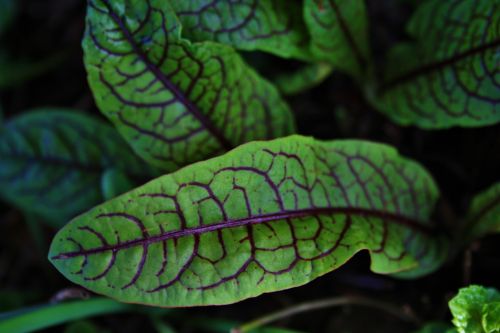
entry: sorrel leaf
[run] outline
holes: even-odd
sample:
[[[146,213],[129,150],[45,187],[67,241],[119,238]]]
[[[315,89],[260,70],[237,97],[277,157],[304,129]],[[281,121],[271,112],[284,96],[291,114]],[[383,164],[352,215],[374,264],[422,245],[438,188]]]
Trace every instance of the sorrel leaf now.
[[[434,237],[429,218],[439,193],[430,175],[418,164],[399,156],[396,150],[384,145],[359,141],[320,142],[299,135],[267,142],[248,143],[220,157],[191,165],[169,175],[164,176],[95,208],[73,220],[57,234],[51,245],[49,259],[68,279],[93,291],[124,301],[163,306],[189,306],[231,303],[264,293],[302,285],[340,266],[362,249],[370,250],[372,271],[385,274],[408,271],[407,275],[419,276],[434,270],[443,260],[446,244]]]
[[[465,225],[464,238],[470,241],[490,233],[500,232],[500,183],[497,183],[488,189],[475,197],[472,202],[466,219]]]
[[[308,36],[302,17],[302,5],[300,1],[274,0],[228,1],[214,0],[187,1],[183,0],[170,0],[172,5],[182,24],[184,37],[193,41],[202,41],[211,40],[233,46],[238,49],[247,50],[257,50],[269,52],[282,57],[288,58],[292,57],[306,59],[309,53],[307,48]]]
[[[448,303],[453,316],[452,322],[456,326],[458,333],[496,333],[500,328],[500,293],[495,289],[475,285],[461,289],[458,294]]]
[[[405,125],[415,124],[420,127],[433,129],[455,126],[481,126],[500,122],[500,86],[497,79],[500,74],[500,62],[498,54],[500,49],[500,39],[498,25],[500,18],[500,5],[499,1],[483,0],[467,0],[451,1],[431,0],[421,4],[408,26],[408,31],[415,39],[415,43],[404,43],[395,47],[389,54],[385,71],[386,76],[384,84],[380,87],[378,105],[380,110],[396,122]]]
[[[304,16],[306,24],[311,35],[310,48],[315,59],[330,63],[336,68],[344,71],[358,78],[366,71],[367,63],[369,58],[368,29],[368,22],[365,4],[364,0],[352,0],[348,1],[336,0],[304,0]]]
[[[133,153],[114,128],[90,116],[71,110],[38,110],[26,113],[5,123],[0,133],[0,196],[23,210],[37,213],[53,224],[59,225],[78,214],[104,201],[100,186],[102,175],[110,168],[115,168],[140,181],[153,177],[153,171],[137,157]]]
[[[316,63],[314,64],[308,64],[301,67],[296,71],[279,75],[273,81],[281,93],[285,95],[291,95],[299,93],[318,85],[326,79],[333,71],[333,67],[326,63]]]
[[[113,1],[105,0],[91,0],[88,7],[87,26],[84,42],[85,61],[89,77],[89,81],[98,105],[103,113],[111,120],[137,153],[149,162],[168,170],[222,153],[246,141],[279,137],[293,132],[293,119],[288,107],[280,97],[276,89],[245,64],[241,58],[231,47],[211,42],[193,43],[180,38],[181,29],[180,24],[167,0],[155,0],[139,2],[128,0]]]

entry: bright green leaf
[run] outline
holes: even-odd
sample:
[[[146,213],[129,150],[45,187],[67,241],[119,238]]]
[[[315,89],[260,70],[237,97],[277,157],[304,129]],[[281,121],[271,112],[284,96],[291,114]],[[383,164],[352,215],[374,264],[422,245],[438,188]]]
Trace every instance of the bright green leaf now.
[[[500,0],[464,0],[454,1],[430,0],[422,3],[411,20],[408,27],[409,34],[414,37],[415,42],[400,44],[393,48],[388,57],[385,71],[386,77],[378,92],[377,104],[382,112],[398,123],[404,125],[414,125],[430,129],[447,128],[453,126],[480,126],[498,123],[500,119],[500,86],[497,79],[500,74],[500,31],[497,26],[500,19]]]
[[[174,170],[181,166],[219,154],[247,141],[277,137],[293,132],[294,125],[291,112],[274,87],[245,64],[241,58],[231,47],[211,42],[193,43],[180,38],[181,29],[177,18],[166,0],[153,0],[146,2],[127,0],[114,1],[104,0],[89,1],[86,34],[84,40],[85,61],[91,86],[98,105],[103,113],[112,121],[138,154],[151,163],[167,170]]]
[[[162,306],[189,306],[231,303],[268,292],[299,286],[335,269],[361,250],[368,250],[371,255],[371,268],[374,272],[388,274],[406,271],[406,276],[420,276],[436,269],[441,263],[446,253],[446,242],[433,236],[432,223],[428,220],[438,196],[438,191],[430,175],[419,165],[398,155],[397,150],[384,145],[359,141],[320,142],[299,135],[272,141],[247,143],[220,157],[197,163],[165,176],[105,203],[74,219],[57,234],[51,245],[49,259],[68,279],[93,291],[122,301]]]
[[[23,210],[36,213],[54,225],[59,225],[78,214],[102,202],[104,198],[101,189],[101,178],[111,167],[120,170],[134,179],[136,185],[152,176],[154,171],[137,158],[114,128],[90,116],[70,110],[50,110],[46,109],[26,113],[7,122],[0,134],[0,196]]]
[[[453,316],[453,322],[459,333],[493,333],[497,332],[500,325],[499,309],[500,301],[500,292],[492,288],[485,288],[481,286],[472,286],[461,289],[458,294],[448,303]]]
[[[490,233],[500,232],[500,182],[492,186],[488,189],[475,197],[473,200],[466,219],[466,228],[463,236],[468,242]]]
[[[255,50],[266,51],[285,58],[295,57],[293,58],[307,59],[308,51],[306,47],[308,36],[302,17],[302,5],[300,1],[278,0],[264,1],[260,0],[244,1],[198,0],[193,1],[177,0],[169,0],[172,5],[182,24],[184,37],[193,41],[203,41],[210,40],[230,45],[238,49],[251,51]]]
[[[311,51],[315,59],[329,63],[336,69],[342,70],[358,78],[362,76],[367,69],[369,54],[368,31],[368,21],[365,4],[365,0],[304,0],[304,18],[311,35]]]

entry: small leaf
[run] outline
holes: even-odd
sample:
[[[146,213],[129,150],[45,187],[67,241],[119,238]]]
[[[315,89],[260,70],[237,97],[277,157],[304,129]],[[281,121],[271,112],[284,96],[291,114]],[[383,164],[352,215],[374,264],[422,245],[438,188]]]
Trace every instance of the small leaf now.
[[[289,95],[297,94],[309,89],[321,83],[332,73],[333,69],[331,65],[324,63],[318,63],[314,64],[308,64],[291,73],[281,74],[273,81],[282,94]]]
[[[473,285],[466,288],[461,289],[458,294],[448,303],[453,316],[453,322],[459,333],[493,333],[498,331],[494,327],[500,327],[500,316],[494,316],[499,313],[500,297],[500,293],[496,290],[492,288],[485,288],[481,286],[477,286]]]
[[[8,201],[26,211],[38,214],[55,225],[59,225],[78,214],[103,201],[100,184],[102,175],[110,168],[116,168],[135,178],[135,184],[154,176],[153,170],[147,166],[129,149],[127,145],[114,129],[101,121],[87,115],[68,110],[46,110],[29,112],[7,122],[0,134],[0,178],[1,196]]]
[[[233,46],[235,48],[249,51],[254,50],[266,51],[285,58],[293,58],[308,59],[307,42],[308,34],[302,19],[302,4],[298,1],[279,0],[265,1],[255,0],[244,2],[213,0],[187,1],[183,0],[170,0],[171,3],[183,26],[183,36],[193,41],[203,41],[210,40]]]
[[[358,78],[360,78],[365,71],[368,64],[369,55],[368,30],[368,21],[365,4],[365,0],[304,0],[304,18],[311,35],[311,52],[316,60],[323,61],[332,64],[334,68],[342,70]]]
[[[386,76],[384,83],[380,88],[377,104],[380,110],[396,122],[403,125],[416,125],[423,128],[436,129],[454,126],[483,126],[500,122],[500,86],[497,79],[500,74],[500,31],[497,26],[500,19],[500,2],[496,0],[465,0],[453,1],[431,0],[422,3],[411,20],[408,27],[409,34],[415,38],[415,42],[397,45],[390,52],[385,70]]]
[[[169,175],[164,176],[95,208],[73,220],[57,234],[51,245],[49,259],[68,279],[88,289],[123,301],[162,306],[190,306],[231,303],[268,292],[299,286],[335,269],[361,250],[369,250],[372,261],[371,268],[374,272],[387,274],[407,271],[407,276],[419,276],[435,270],[442,262],[446,253],[446,243],[434,236],[429,218],[439,193],[431,177],[420,165],[399,156],[393,148],[383,145],[359,141],[323,142],[297,136],[266,142],[256,142],[245,144],[220,157],[191,165]]]
[[[134,188],[135,186],[134,182],[130,180],[126,173],[119,169],[115,168],[107,169],[102,175],[101,182],[101,189],[105,200],[111,199]]]
[[[463,236],[469,241],[479,238],[487,234],[492,233],[500,232],[500,182],[492,186],[488,189],[475,197],[473,200],[466,219],[466,229]]]
[[[89,81],[98,105],[103,113],[111,120],[137,153],[150,163],[167,170],[174,170],[181,166],[219,154],[247,141],[277,137],[292,133],[294,126],[291,112],[274,87],[246,65],[238,54],[231,47],[211,42],[193,43],[180,38],[180,23],[166,0],[154,0],[143,2],[128,0],[111,1],[107,0],[89,1],[86,34],[83,42]]]

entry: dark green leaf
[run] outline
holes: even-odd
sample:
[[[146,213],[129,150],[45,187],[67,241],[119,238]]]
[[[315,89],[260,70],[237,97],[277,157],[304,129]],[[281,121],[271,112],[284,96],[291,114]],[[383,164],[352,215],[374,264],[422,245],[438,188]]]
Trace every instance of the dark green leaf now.
[[[101,190],[101,178],[111,167],[119,170],[134,178],[136,184],[148,179],[155,173],[137,157],[136,157],[116,131],[110,126],[97,119],[75,111],[66,110],[50,110],[46,109],[26,113],[6,123],[0,134],[0,178],[1,196],[21,209],[38,214],[53,224],[58,225],[104,200]]]
[[[408,27],[409,34],[414,37],[415,42],[399,44],[390,51],[385,70],[386,77],[384,83],[380,88],[377,104],[382,112],[399,124],[408,125],[413,124],[420,127],[434,129],[455,126],[480,126],[498,123],[500,119],[500,86],[498,79],[500,72],[500,31],[497,26],[500,19],[500,0],[462,0],[454,1],[430,0],[422,3],[411,20]]]
[[[247,141],[277,137],[293,132],[294,127],[291,112],[274,87],[255,73],[231,47],[211,42],[193,43],[180,38],[180,23],[166,0],[154,0],[143,2],[128,0],[111,1],[107,0],[93,0],[89,2],[86,34],[84,40],[85,61],[91,86],[98,105],[103,113],[111,119],[136,152],[149,162],[168,170],[174,170],[181,166],[219,154]]]
[[[25,308],[15,312],[0,314],[0,332],[16,333],[20,333],[37,331],[74,320],[93,316],[128,311],[134,308],[130,305],[119,303],[109,299],[97,298],[87,300],[70,302],[58,304],[37,306],[30,308]]]
[[[373,272],[388,274],[405,272],[407,277],[423,275],[438,268],[446,253],[446,243],[433,235],[432,224],[429,220],[439,193],[430,175],[419,165],[398,155],[397,151],[388,146],[360,141],[323,142],[297,136],[266,142],[254,142],[243,145],[220,157],[191,165],[169,175],[164,176],[95,208],[73,220],[58,233],[52,243],[49,255],[50,260],[68,279],[91,290],[123,301],[162,306],[188,306],[231,303],[268,292],[299,286],[335,269],[361,250],[370,251]]]
[[[461,289],[457,295],[448,303],[453,316],[453,322],[459,333],[496,333],[500,327],[500,292],[492,288],[485,288],[481,286],[472,286]]]
[[[291,95],[299,93],[309,89],[323,82],[331,73],[333,69],[331,65],[324,63],[318,63],[314,64],[308,64],[298,69],[297,71],[280,75],[274,81],[278,89],[285,95]]]
[[[497,183],[488,189],[475,197],[473,200],[466,219],[466,228],[464,234],[465,241],[471,241],[490,233],[500,232],[500,183]]]
[[[368,22],[365,3],[364,0],[304,0],[304,18],[311,35],[311,51],[315,59],[329,63],[336,69],[340,69],[358,78],[362,76],[367,69],[369,56],[368,29]]]
[[[308,53],[307,44],[308,35],[302,17],[302,5],[300,1],[278,0],[225,1],[217,0],[201,0],[197,1],[171,0],[172,5],[182,24],[184,37],[193,41],[202,41],[211,40],[230,45],[243,50],[257,50],[269,52],[287,58],[293,57],[307,60]]]
[[[3,34],[5,30],[11,22],[13,18],[15,11],[16,11],[17,3],[15,0],[0,0],[0,36]]]

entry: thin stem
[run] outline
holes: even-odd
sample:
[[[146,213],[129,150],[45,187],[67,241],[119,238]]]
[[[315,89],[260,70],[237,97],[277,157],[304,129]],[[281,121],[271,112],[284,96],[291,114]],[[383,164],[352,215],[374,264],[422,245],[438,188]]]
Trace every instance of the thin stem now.
[[[344,297],[337,297],[318,300],[302,303],[270,314],[253,320],[231,330],[231,333],[246,333],[268,324],[287,317],[302,313],[325,308],[347,305],[358,305],[376,308],[391,314],[405,321],[409,321],[419,325],[420,319],[408,308],[402,308],[391,304],[368,298],[357,296],[346,296]]]

